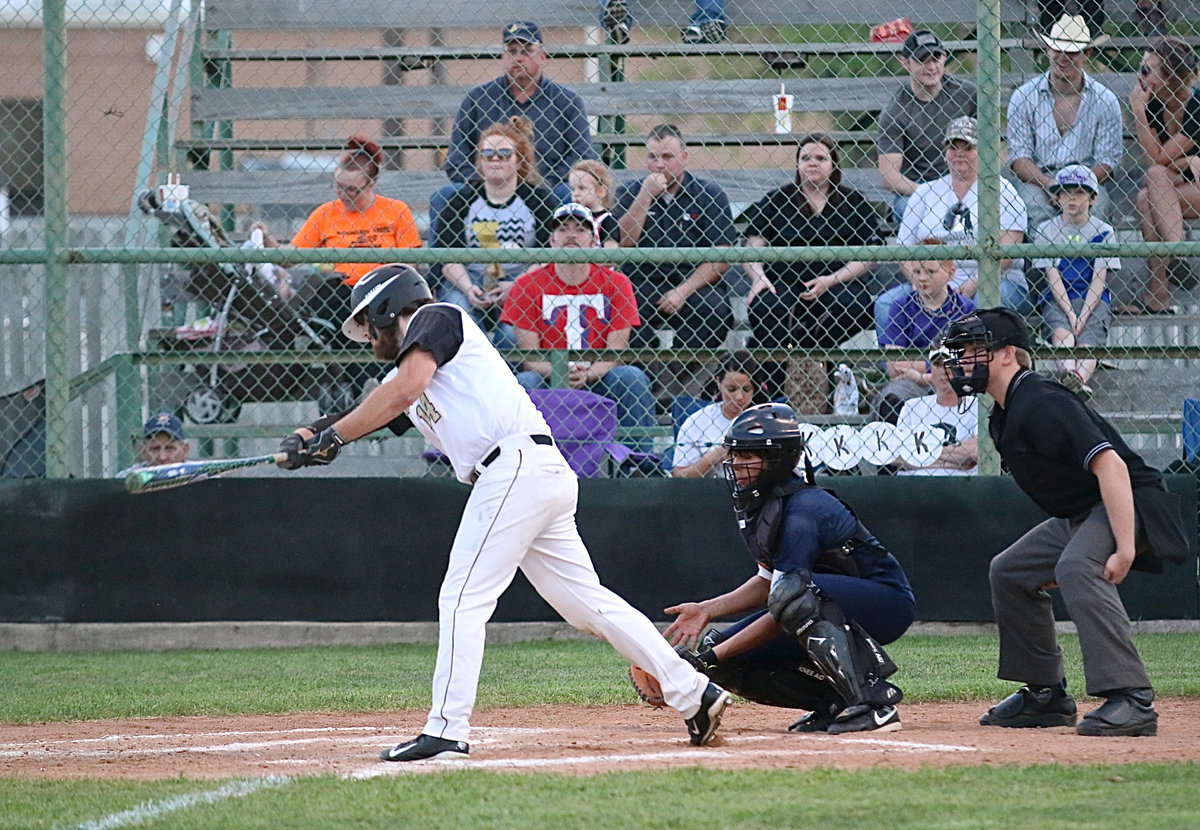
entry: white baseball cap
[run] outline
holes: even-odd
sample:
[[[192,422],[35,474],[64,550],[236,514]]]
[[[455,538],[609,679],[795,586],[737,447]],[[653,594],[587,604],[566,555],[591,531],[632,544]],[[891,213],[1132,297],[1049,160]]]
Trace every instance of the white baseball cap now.
[[[1070,187],[1076,187],[1088,190],[1095,195],[1099,195],[1099,184],[1095,173],[1089,168],[1080,164],[1072,164],[1064,167],[1057,172],[1054,183],[1048,188],[1049,192],[1054,193],[1062,189]]]

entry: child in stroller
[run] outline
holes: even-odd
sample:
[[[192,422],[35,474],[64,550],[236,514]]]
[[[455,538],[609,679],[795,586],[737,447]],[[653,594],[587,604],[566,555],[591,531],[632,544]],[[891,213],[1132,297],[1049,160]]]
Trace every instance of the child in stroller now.
[[[181,284],[184,298],[212,309],[202,323],[157,330],[152,334],[164,350],[201,351],[333,350],[338,329],[336,322],[315,315],[308,306],[320,290],[326,272],[310,268],[289,271],[271,264],[196,263],[188,265]],[[345,365],[323,362],[299,364],[209,364],[192,367],[182,406],[189,420],[198,424],[235,422],[243,403],[315,399],[321,412],[342,411],[352,407],[359,391],[353,378],[362,374]],[[205,205],[187,198],[164,206],[156,189],[139,194],[139,208],[172,229],[172,247],[201,248],[236,248]],[[262,245],[261,232],[255,232],[247,245]]]

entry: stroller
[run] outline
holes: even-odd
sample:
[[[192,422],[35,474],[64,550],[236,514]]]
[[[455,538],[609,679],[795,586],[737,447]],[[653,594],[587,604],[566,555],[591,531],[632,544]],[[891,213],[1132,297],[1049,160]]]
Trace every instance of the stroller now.
[[[209,308],[210,314],[192,324],[152,330],[151,337],[163,351],[264,351],[277,349],[330,351],[341,326],[316,314],[308,305],[322,292],[322,283],[338,277],[309,268],[289,273],[269,264],[192,263],[183,274],[164,274],[161,286],[165,310],[178,299]],[[266,364],[207,364],[188,367],[175,382],[162,381],[169,388],[159,391],[158,400],[177,403],[189,420],[195,424],[234,423],[243,403],[316,400],[321,413],[350,409],[357,398],[360,372],[353,367],[321,362],[302,365]],[[172,230],[172,247],[201,248],[236,248],[205,205],[187,198],[168,208],[162,204],[157,190],[140,193],[138,207]]]

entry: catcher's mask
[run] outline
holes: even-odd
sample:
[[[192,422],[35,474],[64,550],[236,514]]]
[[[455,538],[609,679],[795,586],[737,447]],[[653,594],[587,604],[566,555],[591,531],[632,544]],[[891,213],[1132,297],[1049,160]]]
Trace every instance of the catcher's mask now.
[[[410,266],[403,264],[389,264],[375,268],[363,276],[354,286],[351,293],[351,311],[341,326],[345,336],[357,342],[368,342],[367,333],[394,326],[405,308],[420,300],[433,298],[430,289],[420,274]]]
[[[730,454],[722,465],[722,469],[738,510],[751,510],[763,501],[772,489],[791,480],[804,448],[804,439],[795,412],[786,404],[771,403],[752,406],[739,415],[730,427],[723,442]]]
[[[1029,351],[1031,347],[1028,329],[1023,318],[1011,309],[998,307],[970,313],[950,323],[941,344],[951,355],[944,363],[949,373],[950,385],[959,396],[970,396],[986,391],[989,377],[989,368],[994,352],[1010,345]]]

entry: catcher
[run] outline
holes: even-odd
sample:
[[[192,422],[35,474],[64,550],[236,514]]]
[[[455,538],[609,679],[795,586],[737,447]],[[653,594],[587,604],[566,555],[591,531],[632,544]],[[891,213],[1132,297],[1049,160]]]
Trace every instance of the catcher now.
[[[680,654],[722,687],[762,704],[810,711],[790,727],[790,731],[841,733],[900,730],[901,724],[896,704],[902,699],[902,690],[885,680],[897,669],[879,644],[897,640],[913,622],[916,600],[900,564],[861,523],[849,507],[830,492],[811,484],[811,469],[803,477],[794,472],[804,448],[803,436],[793,409],[783,404],[762,404],[744,411],[732,424],[723,442],[729,453],[723,469],[732,492],[738,524],[750,552],[758,564],[758,572],[737,589],[701,602],[686,602],[664,609],[677,616],[665,633]],[[705,629],[711,619],[753,611],[721,632]]]

